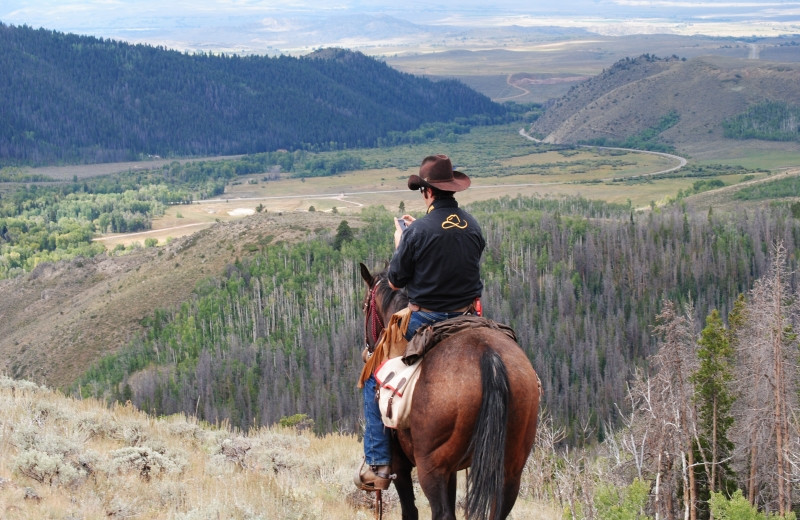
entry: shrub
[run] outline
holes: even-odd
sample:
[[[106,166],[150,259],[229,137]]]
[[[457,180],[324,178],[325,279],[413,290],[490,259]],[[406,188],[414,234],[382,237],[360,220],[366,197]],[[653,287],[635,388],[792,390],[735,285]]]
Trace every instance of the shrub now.
[[[650,487],[649,483],[636,478],[627,488],[621,489],[609,484],[600,487],[595,495],[594,504],[599,517],[608,520],[642,520],[651,518],[644,514]]]
[[[34,449],[22,451],[15,461],[14,466],[16,471],[28,477],[41,483],[69,485],[86,475],[85,471],[75,468],[64,460],[63,456],[56,454],[50,454]]]
[[[712,496],[710,500],[710,506],[712,517],[721,520],[761,520],[778,519],[783,518],[787,520],[795,520],[796,516],[794,512],[790,512],[783,517],[776,514],[768,514],[759,512],[743,495],[741,490],[737,490],[729,500],[721,493],[716,493],[712,492]]]
[[[109,473],[137,473],[143,480],[148,481],[153,477],[168,473],[178,473],[182,471],[182,467],[177,463],[168,457],[157,452],[146,446],[128,447],[116,450],[111,453],[112,460],[110,462]]]
[[[291,416],[283,417],[279,420],[280,426],[285,427],[294,427],[300,430],[313,428],[314,423],[313,419],[309,418],[307,414],[298,413]]]

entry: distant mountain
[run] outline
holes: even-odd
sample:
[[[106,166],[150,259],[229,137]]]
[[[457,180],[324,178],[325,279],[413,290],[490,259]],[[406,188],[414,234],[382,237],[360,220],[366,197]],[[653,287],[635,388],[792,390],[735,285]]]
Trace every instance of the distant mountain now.
[[[189,156],[251,153],[280,149],[319,149],[371,146],[391,132],[412,130],[427,122],[446,121],[479,115],[494,118],[504,115],[504,108],[456,81],[432,81],[403,73],[362,54],[343,50],[328,50],[300,58],[282,57],[192,55],[149,46],[0,24],[0,68],[5,71],[0,82],[0,164],[44,164],[60,162],[104,162],[135,159],[144,155]]]
[[[744,114],[767,101],[791,108],[800,106],[800,63],[780,63],[707,56],[686,60],[675,57],[663,58],[646,55],[619,61],[599,75],[573,87],[566,95],[549,103],[544,114],[533,125],[532,130],[547,142],[558,143],[590,142],[612,144],[634,141],[645,136],[681,151],[692,153],[711,146],[734,146],[738,141],[726,138],[723,123]]]

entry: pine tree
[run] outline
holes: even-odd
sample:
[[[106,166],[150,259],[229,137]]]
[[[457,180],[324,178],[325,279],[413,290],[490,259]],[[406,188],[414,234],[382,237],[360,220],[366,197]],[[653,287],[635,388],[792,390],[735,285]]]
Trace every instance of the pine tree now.
[[[336,235],[334,241],[333,246],[335,250],[341,250],[342,244],[350,241],[354,238],[353,232],[346,220],[342,220],[338,226]]]
[[[695,386],[695,401],[698,407],[699,425],[703,438],[699,447],[708,480],[709,490],[713,492],[723,489],[727,471],[726,461],[732,449],[732,444],[728,437],[728,432],[733,421],[731,410],[734,398],[730,388],[733,377],[734,352],[728,339],[728,335],[718,310],[714,309],[707,317],[706,324],[698,341],[699,348],[697,353],[699,360],[699,365],[696,371],[692,374],[691,379]]]

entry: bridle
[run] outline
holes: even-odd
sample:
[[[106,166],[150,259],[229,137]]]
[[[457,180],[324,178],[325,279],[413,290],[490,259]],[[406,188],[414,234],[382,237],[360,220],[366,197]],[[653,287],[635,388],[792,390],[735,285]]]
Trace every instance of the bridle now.
[[[379,338],[385,327],[384,319],[378,309],[376,298],[377,289],[382,280],[378,280],[370,289],[364,304],[365,322],[365,344],[368,350],[372,352]]]

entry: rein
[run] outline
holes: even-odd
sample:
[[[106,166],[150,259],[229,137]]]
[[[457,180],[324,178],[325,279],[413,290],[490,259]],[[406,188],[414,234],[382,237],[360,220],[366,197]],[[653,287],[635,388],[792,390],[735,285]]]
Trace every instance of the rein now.
[[[382,280],[378,280],[371,288],[367,299],[365,303],[365,313],[366,317],[365,324],[365,344],[369,351],[372,352],[385,326],[384,320],[378,309],[376,298],[377,289]],[[372,344],[370,344],[370,325],[372,334],[371,333]]]

